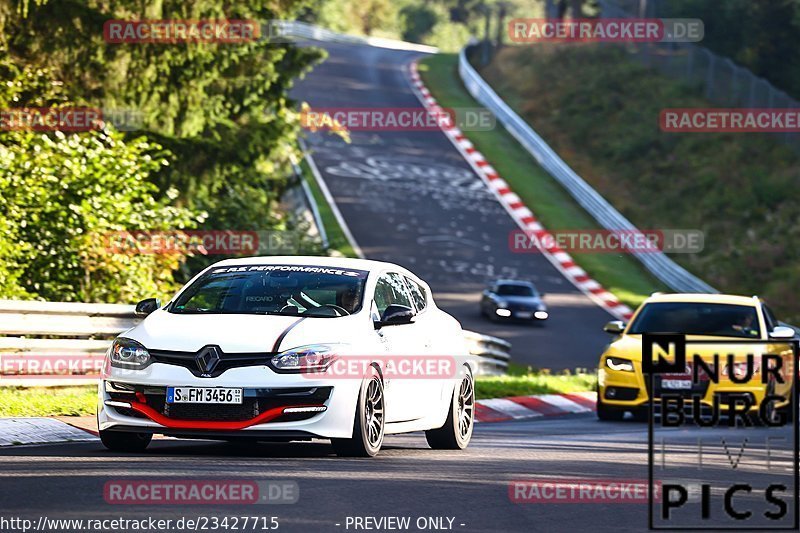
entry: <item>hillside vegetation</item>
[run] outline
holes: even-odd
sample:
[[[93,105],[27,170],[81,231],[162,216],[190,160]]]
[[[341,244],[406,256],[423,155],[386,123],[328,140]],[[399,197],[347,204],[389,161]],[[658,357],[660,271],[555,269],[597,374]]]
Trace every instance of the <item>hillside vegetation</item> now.
[[[622,47],[604,45],[538,45],[534,47],[505,47],[481,73],[500,95],[542,135],[569,165],[641,228],[702,229],[705,233],[705,250],[699,254],[673,254],[674,259],[722,291],[765,296],[782,319],[800,322],[800,304],[793,296],[800,292],[800,270],[797,266],[800,208],[797,199],[798,156],[772,135],[764,134],[665,133],[659,129],[659,112],[666,107],[710,107],[696,89],[674,81],[630,59]]]

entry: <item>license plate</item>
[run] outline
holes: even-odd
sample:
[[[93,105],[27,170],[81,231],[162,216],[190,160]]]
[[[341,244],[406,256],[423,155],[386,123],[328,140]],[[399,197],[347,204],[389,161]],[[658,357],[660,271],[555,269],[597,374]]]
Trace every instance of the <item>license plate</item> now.
[[[516,316],[519,318],[523,319],[527,319],[532,318],[533,314],[532,312],[518,312]]]
[[[684,390],[691,389],[692,385],[692,380],[670,379],[662,379],[661,386],[662,384],[662,388],[676,390]]]
[[[189,387],[168,387],[166,402],[170,404],[177,403],[221,404],[242,404],[243,400],[243,389],[239,388],[211,388]]]

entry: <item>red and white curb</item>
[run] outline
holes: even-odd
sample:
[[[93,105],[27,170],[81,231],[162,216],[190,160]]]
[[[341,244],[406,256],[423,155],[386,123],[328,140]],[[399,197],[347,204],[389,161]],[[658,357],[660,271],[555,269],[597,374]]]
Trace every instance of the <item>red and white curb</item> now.
[[[569,254],[555,244],[555,239],[545,237],[548,233],[532,212],[512,190],[508,184],[472,144],[459,128],[452,125],[443,124],[439,121],[442,130],[478,175],[493,193],[522,230],[536,233],[539,242],[545,242],[550,245],[541,250],[542,254],[570,281],[591,299],[617,318],[628,320],[632,315],[632,310],[621,302],[610,292],[604,288],[575,263]],[[416,61],[410,64],[410,74],[412,87],[417,97],[427,109],[439,116],[443,111],[420,78]]]
[[[583,392],[568,394],[550,394],[491,399],[476,401],[475,418],[477,422],[498,422],[564,415],[569,414],[590,413],[595,411],[596,392]]]
[[[26,444],[43,444],[69,442],[76,442],[95,441],[99,439],[87,431],[80,429],[58,420],[50,418],[0,418],[0,446],[6,446]]]

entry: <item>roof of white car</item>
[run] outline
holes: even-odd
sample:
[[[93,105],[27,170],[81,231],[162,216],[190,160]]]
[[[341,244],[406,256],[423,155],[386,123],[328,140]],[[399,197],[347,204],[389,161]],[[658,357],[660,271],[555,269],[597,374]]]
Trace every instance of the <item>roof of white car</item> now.
[[[324,256],[259,256],[257,257],[246,257],[231,259],[227,259],[214,264],[213,266],[258,265],[278,264],[287,265],[304,265],[347,268],[371,271],[379,271],[387,269],[396,270],[400,272],[412,274],[406,269],[396,264],[380,261],[363,259],[332,257]]]

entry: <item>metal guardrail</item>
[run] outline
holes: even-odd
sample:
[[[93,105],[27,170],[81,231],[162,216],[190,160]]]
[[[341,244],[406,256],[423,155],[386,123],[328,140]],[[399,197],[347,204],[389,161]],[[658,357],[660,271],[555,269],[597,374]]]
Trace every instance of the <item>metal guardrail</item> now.
[[[304,231],[305,235],[315,242],[319,242],[326,250],[329,245],[327,233],[321,218],[318,206],[298,164],[292,162],[293,175],[286,190],[280,198],[282,206],[289,214],[292,221],[297,225],[297,229]]]
[[[0,300],[0,386],[54,386],[87,384],[96,382],[96,378],[87,376],[98,374],[112,338],[139,322],[134,313],[134,306],[128,305],[4,300]]]
[[[477,375],[501,375],[507,372],[510,359],[511,344],[503,339],[465,330],[463,333],[469,347],[471,354],[479,357],[479,365]]]
[[[140,322],[134,315],[134,306],[130,305],[0,300],[0,386],[57,386],[90,384],[97,382],[96,376],[101,368],[105,354],[113,338]],[[479,374],[503,374],[508,366],[510,345],[506,341],[472,332],[464,332],[472,354],[480,357]],[[20,375],[21,368],[30,373]],[[31,370],[37,371],[34,377]]]
[[[329,42],[352,44],[363,44],[383,48],[421,52],[434,54],[438,52],[438,48],[430,46],[390,39],[366,36],[356,36],[339,33],[300,21],[277,20],[271,22],[271,26],[277,30],[278,37],[289,37]]]
[[[471,44],[460,51],[459,58],[459,74],[469,93],[480,103],[493,112],[506,129],[536,160],[551,176],[559,182],[580,205],[604,228],[609,230],[638,231],[636,227],[570,168],[538,134],[502,100],[469,63],[467,53],[475,44]],[[672,289],[679,292],[717,292],[715,289],[677,264],[660,251],[637,252],[631,249],[632,254],[656,277]]]

